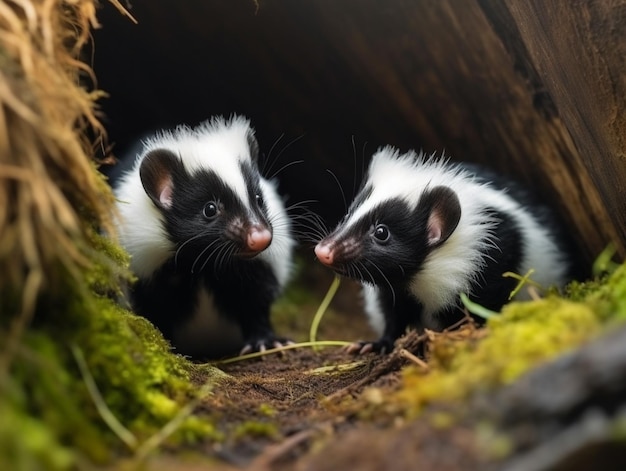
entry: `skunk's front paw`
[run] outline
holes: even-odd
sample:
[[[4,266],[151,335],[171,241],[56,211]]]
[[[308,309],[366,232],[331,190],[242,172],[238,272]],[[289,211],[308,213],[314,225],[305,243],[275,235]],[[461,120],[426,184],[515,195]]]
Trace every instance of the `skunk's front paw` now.
[[[376,341],[361,341],[355,342],[347,346],[345,349],[348,353],[361,355],[367,353],[371,352],[383,354],[390,353],[394,347],[394,343],[390,338],[383,337]]]
[[[249,338],[240,352],[240,355],[256,352],[263,352],[269,349],[276,348],[280,348],[294,343],[290,340],[283,337],[278,337],[272,334],[261,336],[257,336]]]

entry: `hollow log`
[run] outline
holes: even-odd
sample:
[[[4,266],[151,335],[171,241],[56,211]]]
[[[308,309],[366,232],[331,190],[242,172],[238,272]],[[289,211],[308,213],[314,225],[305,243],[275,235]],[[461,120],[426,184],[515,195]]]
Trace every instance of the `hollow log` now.
[[[415,2],[407,0],[322,0],[235,2],[226,0],[148,1],[132,1],[137,26],[106,4],[99,15],[103,27],[95,33],[94,65],[100,86],[111,95],[102,104],[112,142],[120,154],[130,141],[148,130],[180,123],[194,124],[214,114],[242,113],[250,117],[265,153],[276,169],[301,158],[305,164],[292,166],[279,173],[281,189],[294,200],[317,199],[314,209],[332,224],[345,209],[337,182],[326,170],[334,172],[349,200],[361,175],[363,163],[380,144],[447,154],[454,159],[482,163],[519,180],[556,208],[575,239],[581,255],[588,263],[611,242],[622,257],[626,255],[626,34],[626,0],[444,0]]]

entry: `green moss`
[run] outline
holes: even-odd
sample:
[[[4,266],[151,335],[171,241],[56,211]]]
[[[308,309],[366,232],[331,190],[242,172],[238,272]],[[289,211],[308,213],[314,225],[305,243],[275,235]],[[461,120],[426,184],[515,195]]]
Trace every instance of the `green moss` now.
[[[577,299],[588,305],[604,320],[626,320],[626,262],[618,267],[611,273],[602,277],[598,280],[585,283],[577,283],[570,286],[568,292],[569,299]]]
[[[88,231],[89,243],[91,248],[90,252],[94,262],[84,273],[86,285],[95,293],[106,293],[116,296],[121,296],[123,282],[131,282],[133,277],[129,270],[130,262],[130,257],[125,251],[110,238],[101,236],[95,231]]]
[[[0,454],[3,463],[15,470],[45,469],[50,470],[69,470],[75,463],[75,455],[73,451],[58,443],[56,435],[47,427],[43,426],[40,421],[29,416],[15,404],[10,402],[6,401],[0,404],[0,450]]]
[[[445,402],[462,400],[477,392],[492,389],[512,382],[539,363],[549,360],[569,349],[577,347],[595,337],[610,324],[621,322],[626,318],[626,263],[600,280],[570,286],[565,297],[553,295],[537,301],[511,303],[504,307],[501,314],[488,320],[486,329],[475,331],[468,327],[456,335],[437,335],[430,346],[429,371],[425,373],[421,368],[406,367],[403,375],[404,385],[397,398],[411,414],[416,414],[427,404],[441,401]]]
[[[104,405],[133,438],[137,448],[175,418],[180,419],[186,405],[197,397],[197,380],[212,382],[225,375],[213,367],[196,365],[171,352],[169,344],[148,321],[123,309],[107,296],[121,294],[120,278],[125,276],[127,258],[114,244],[94,233],[91,242],[97,250],[93,258],[97,261],[83,271],[84,284],[74,278],[61,267],[53,291],[47,291],[39,300],[32,325],[24,334],[10,365],[9,375],[0,375],[0,450],[5,464],[15,470],[45,469],[60,470],[76,467],[77,463],[106,463],[131,451],[104,421],[78,367],[72,348],[80,351],[89,374],[93,379]],[[166,443],[192,443],[200,439],[221,439],[212,423],[190,415],[183,416],[173,433],[167,435]],[[5,344],[9,330],[0,328],[0,344]],[[7,307],[2,300],[0,309]]]
[[[233,434],[234,438],[239,439],[247,437],[258,437],[277,438],[279,435],[278,427],[275,423],[255,421],[250,421],[239,424],[236,428]]]
[[[76,343],[85,351],[87,364],[110,408],[140,440],[146,438],[174,417],[182,405],[194,397],[195,388],[190,381],[190,370],[193,366],[182,357],[169,353],[169,346],[157,330],[146,320],[126,312],[104,299],[100,299],[98,309],[99,315],[94,318],[91,332],[85,332]],[[193,430],[210,435],[213,429],[209,424],[202,430],[195,425]],[[181,434],[185,428],[183,423]]]
[[[263,416],[268,417],[272,417],[276,416],[277,412],[271,405],[264,403],[263,403],[258,406],[258,412]]]
[[[479,390],[489,389],[512,381],[541,361],[551,358],[564,350],[578,345],[598,332],[600,324],[598,318],[589,307],[558,298],[549,298],[540,301],[521,303],[513,303],[505,307],[501,315],[489,320],[485,337],[477,340],[471,335],[457,337],[439,336],[432,343],[430,363],[432,370],[425,375],[421,369],[409,368],[405,371],[404,378],[405,385],[400,398],[409,404],[413,412],[419,411],[423,405],[436,401],[460,400]]]

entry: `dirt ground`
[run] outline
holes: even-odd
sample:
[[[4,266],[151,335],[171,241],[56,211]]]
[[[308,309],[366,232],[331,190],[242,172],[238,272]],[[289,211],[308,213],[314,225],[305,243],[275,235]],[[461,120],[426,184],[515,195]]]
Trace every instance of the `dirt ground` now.
[[[202,444],[187,457],[179,449],[155,462],[153,469],[179,469],[185,471],[205,469],[298,470],[354,469],[365,470],[398,470],[411,469],[466,470],[474,468],[478,460],[472,434],[461,425],[451,428],[435,428],[429,420],[407,421],[392,413],[369,416],[363,413],[363,406],[370,401],[384,401],[385,394],[400,385],[400,368],[410,362],[396,352],[389,355],[369,354],[358,356],[347,353],[340,346],[315,349],[303,348],[266,356],[263,360],[255,359],[219,365],[231,378],[220,384],[195,413],[208,416],[225,436],[224,442]],[[353,340],[374,338],[361,311],[356,285],[344,281],[320,326],[318,339]],[[298,322],[286,328],[296,341],[304,340],[317,305],[304,307]],[[321,300],[333,277],[318,273],[315,291]],[[400,341],[407,350],[417,352],[422,342],[414,332]],[[207,468],[206,458],[212,459]],[[203,378],[198,378],[199,387]]]

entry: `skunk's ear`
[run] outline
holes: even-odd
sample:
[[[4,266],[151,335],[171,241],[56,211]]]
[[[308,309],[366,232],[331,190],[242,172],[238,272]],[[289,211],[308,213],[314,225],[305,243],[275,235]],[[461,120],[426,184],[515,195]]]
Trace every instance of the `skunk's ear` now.
[[[429,247],[437,247],[446,241],[455,230],[459,222],[461,215],[461,209],[460,202],[456,193],[448,187],[444,186],[437,186],[423,195],[419,203],[429,212],[427,224],[427,242]]]
[[[250,156],[253,162],[257,162],[259,157],[259,145],[257,140],[252,129],[248,130],[246,137],[248,145],[250,152]]]
[[[182,163],[178,156],[171,151],[164,149],[156,149],[148,152],[141,162],[139,172],[141,181],[145,191],[157,207],[167,210],[172,206],[173,184],[173,173],[183,170]]]

